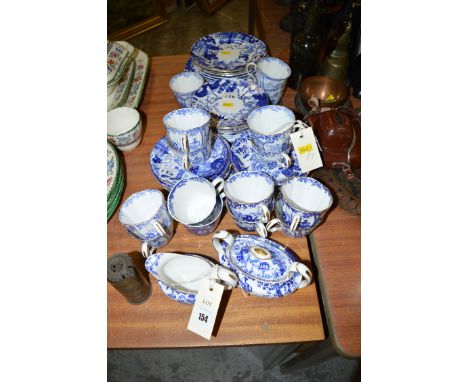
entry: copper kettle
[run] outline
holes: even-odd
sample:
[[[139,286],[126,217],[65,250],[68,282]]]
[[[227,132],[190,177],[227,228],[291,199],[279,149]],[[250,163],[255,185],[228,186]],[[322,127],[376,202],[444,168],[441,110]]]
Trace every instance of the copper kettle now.
[[[342,168],[346,171],[350,172],[351,168],[359,169],[361,165],[361,148],[360,115],[351,109],[346,107],[328,109],[330,110],[307,115],[307,121],[312,127],[321,147],[324,166],[330,168]],[[352,176],[351,172],[348,176]]]

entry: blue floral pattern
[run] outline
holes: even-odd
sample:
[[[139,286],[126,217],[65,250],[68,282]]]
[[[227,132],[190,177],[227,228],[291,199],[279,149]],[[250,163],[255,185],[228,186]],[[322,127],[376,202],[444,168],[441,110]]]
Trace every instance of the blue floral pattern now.
[[[291,272],[290,267],[296,261],[292,253],[284,247],[271,240],[257,236],[251,235],[237,235],[231,249],[225,241],[220,241],[220,247],[217,247],[219,259],[221,264],[232,269],[239,276],[239,284],[246,292],[259,297],[276,298],[284,296],[293,293],[298,287],[303,277],[297,272]],[[251,252],[252,247],[262,248],[271,254],[271,259],[267,260],[261,260],[254,256]]]
[[[216,137],[212,149],[210,158],[206,162],[193,167],[188,172],[184,169],[180,158],[176,157],[170,149],[168,144],[166,138],[163,138],[156,143],[150,155],[150,164],[152,172],[159,183],[167,190],[171,189],[179,180],[195,176],[200,176],[210,180],[213,180],[218,177],[226,178],[229,174],[231,170],[230,164],[231,160],[231,155],[228,143],[222,137]]]
[[[131,235],[142,241],[148,241],[151,246],[156,247],[160,247],[166,245],[172,237],[173,233],[173,221],[168,212],[163,194],[159,190],[147,189],[131,195],[122,205],[119,212],[119,220]],[[123,219],[128,208],[138,200],[149,193],[158,194],[162,201],[160,208],[150,218],[143,222],[136,224],[125,224]],[[154,221],[158,222],[164,229],[167,233],[167,236],[163,236],[156,230],[152,224]]]
[[[254,36],[238,32],[218,32],[203,37],[194,43],[191,49],[191,53],[192,59],[202,67],[223,70],[237,71],[242,69],[250,62],[256,62],[262,57],[266,55],[266,44]]]
[[[257,83],[260,86],[267,92],[269,99],[272,104],[278,104],[281,99],[288,79],[276,79],[269,76],[257,69],[255,75]],[[291,73],[291,70],[287,64],[280,60],[272,57],[264,57],[261,61],[273,61],[278,63]]]
[[[193,96],[193,104],[194,106],[205,110],[217,116],[218,119],[222,119],[224,127],[230,127],[234,126],[245,125],[248,115],[255,109],[268,104],[268,97],[264,90],[256,85],[242,80],[236,81],[224,79],[204,84]]]
[[[274,180],[276,185],[280,185],[289,178],[297,176],[304,176],[308,174],[301,171],[295,152],[292,149],[289,153],[292,162],[289,168],[283,169],[280,162],[276,160],[269,160],[256,151],[256,150],[251,139],[250,131],[246,131],[241,134],[239,138],[235,140],[231,147],[232,161],[235,171],[252,171],[254,170],[263,171],[270,175]]]

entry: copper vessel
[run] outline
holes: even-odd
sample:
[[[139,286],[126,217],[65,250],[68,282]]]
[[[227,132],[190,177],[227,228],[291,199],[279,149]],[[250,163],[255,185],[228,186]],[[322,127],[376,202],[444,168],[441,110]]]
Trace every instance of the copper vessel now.
[[[348,98],[349,92],[348,88],[341,82],[325,76],[312,76],[304,79],[301,83],[299,88],[299,92],[302,103],[309,111],[313,104],[313,100],[314,98],[318,99],[320,107],[336,107],[342,105],[346,100]]]

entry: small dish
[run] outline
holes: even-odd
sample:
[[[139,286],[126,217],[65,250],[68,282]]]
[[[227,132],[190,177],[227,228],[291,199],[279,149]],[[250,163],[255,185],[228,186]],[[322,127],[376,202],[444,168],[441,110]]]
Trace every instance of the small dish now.
[[[182,161],[173,154],[173,150],[169,146],[166,137],[156,142],[150,155],[150,163],[152,172],[158,182],[166,189],[171,189],[179,180],[195,176],[199,176],[211,180],[213,180],[219,177],[225,178],[230,172],[230,167],[231,157],[229,145],[222,137],[215,136],[210,158],[204,163],[192,168],[188,171],[184,169]]]
[[[125,64],[128,60],[129,52],[127,48],[123,45],[115,41],[108,45],[107,62],[107,86],[111,86],[119,80],[125,68]]]
[[[117,86],[115,90],[107,99],[107,112],[121,106],[125,103],[130,90],[134,75],[136,66],[135,61],[132,60],[129,64]]]
[[[256,62],[262,57],[266,55],[266,46],[264,42],[251,35],[239,32],[217,32],[201,38],[194,43],[191,49],[191,56],[194,62],[202,67],[212,71],[239,71],[245,69],[246,64],[250,62]]]

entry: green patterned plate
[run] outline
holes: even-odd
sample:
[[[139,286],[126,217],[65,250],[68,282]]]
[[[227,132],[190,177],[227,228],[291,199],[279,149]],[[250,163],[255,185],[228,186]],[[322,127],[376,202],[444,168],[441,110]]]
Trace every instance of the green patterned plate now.
[[[118,176],[119,176],[120,162],[117,152],[113,145],[107,141],[107,199],[109,200],[114,191],[117,184]]]

